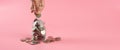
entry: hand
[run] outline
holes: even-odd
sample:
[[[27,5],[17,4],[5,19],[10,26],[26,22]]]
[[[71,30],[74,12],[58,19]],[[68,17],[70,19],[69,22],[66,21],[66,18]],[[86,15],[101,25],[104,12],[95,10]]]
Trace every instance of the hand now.
[[[40,14],[41,14],[41,13],[44,8],[44,1],[42,0],[32,0],[31,13]]]

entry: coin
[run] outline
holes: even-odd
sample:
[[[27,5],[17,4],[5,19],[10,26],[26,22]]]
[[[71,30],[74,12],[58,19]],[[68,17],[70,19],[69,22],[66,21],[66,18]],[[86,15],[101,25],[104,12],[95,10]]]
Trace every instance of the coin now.
[[[56,36],[55,41],[60,41],[61,39],[61,37],[57,37]]]

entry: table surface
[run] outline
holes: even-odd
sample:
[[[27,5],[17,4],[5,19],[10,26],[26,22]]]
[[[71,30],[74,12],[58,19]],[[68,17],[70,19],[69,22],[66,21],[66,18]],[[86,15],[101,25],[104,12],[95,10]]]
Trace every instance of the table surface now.
[[[42,19],[45,23],[46,28],[47,32],[47,36],[60,37],[63,39],[61,41],[45,44],[47,43],[43,43],[36,45],[30,45],[26,43],[20,41],[20,39],[27,37],[31,37],[32,35],[32,25],[34,18],[35,20],[34,14],[30,13],[31,0],[0,0],[0,49],[5,50],[120,50],[120,1],[118,0],[79,0],[45,0],[45,7],[42,13],[42,17],[39,19]]]

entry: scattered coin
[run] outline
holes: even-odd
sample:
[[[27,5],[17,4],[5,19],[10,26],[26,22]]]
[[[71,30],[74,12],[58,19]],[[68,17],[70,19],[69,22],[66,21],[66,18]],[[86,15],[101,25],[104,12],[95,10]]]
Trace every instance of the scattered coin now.
[[[21,39],[21,42],[25,42],[26,40],[25,39]]]
[[[56,37],[55,40],[56,41],[60,41],[62,39],[60,37]]]

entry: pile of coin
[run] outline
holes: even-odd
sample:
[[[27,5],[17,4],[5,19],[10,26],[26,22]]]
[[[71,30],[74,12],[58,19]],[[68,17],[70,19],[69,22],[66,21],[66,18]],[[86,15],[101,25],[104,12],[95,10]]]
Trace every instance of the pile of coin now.
[[[39,44],[41,42],[43,42],[38,40],[34,41],[30,38],[28,37],[24,39],[21,39],[21,42],[25,42],[32,45]],[[46,40],[42,41],[45,43],[49,43],[57,41],[60,41],[61,39],[61,37],[55,37],[55,38],[52,36],[48,36]]]
[[[34,41],[30,38],[28,37],[24,39],[21,39],[21,42],[25,42],[32,45],[39,44],[41,42],[39,41]]]

